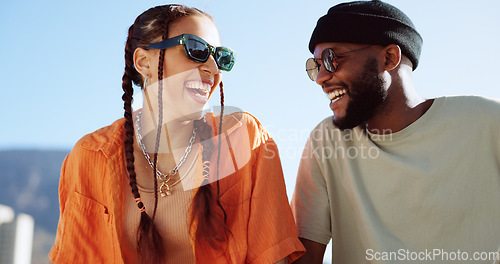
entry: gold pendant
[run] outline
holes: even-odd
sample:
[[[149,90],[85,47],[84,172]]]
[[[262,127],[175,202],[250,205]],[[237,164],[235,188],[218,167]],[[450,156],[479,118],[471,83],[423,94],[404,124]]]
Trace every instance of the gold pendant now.
[[[172,193],[170,189],[170,187],[167,183],[167,181],[163,181],[159,189],[160,195],[162,197],[170,196]]]

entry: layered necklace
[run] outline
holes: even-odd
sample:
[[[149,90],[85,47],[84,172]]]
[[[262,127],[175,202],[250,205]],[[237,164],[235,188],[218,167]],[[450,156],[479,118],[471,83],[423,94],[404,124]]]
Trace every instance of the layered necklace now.
[[[185,161],[187,157],[191,151],[193,144],[196,138],[196,132],[194,128],[192,134],[190,140],[189,138],[189,143],[184,152],[178,163],[166,174],[163,173],[156,168],[156,175],[160,183],[159,192],[161,197],[165,197],[172,194],[171,188],[180,182],[187,174],[180,178],[172,184],[168,184],[171,179],[178,173],[179,169]],[[153,170],[154,168],[154,164],[146,150],[141,133],[141,128],[140,123],[142,112],[141,110],[137,116],[136,123],[137,137],[138,143],[146,159]]]

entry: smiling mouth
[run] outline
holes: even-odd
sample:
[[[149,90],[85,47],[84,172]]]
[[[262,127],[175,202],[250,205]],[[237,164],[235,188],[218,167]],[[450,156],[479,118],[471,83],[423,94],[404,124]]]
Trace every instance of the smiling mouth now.
[[[211,86],[210,84],[199,81],[187,81],[185,84],[185,86],[189,92],[195,96],[206,98],[208,98],[209,92],[210,88],[211,90]]]
[[[337,89],[330,91],[327,95],[327,96],[331,101],[331,103],[333,103],[339,100],[347,93],[347,89],[343,88],[341,89]]]

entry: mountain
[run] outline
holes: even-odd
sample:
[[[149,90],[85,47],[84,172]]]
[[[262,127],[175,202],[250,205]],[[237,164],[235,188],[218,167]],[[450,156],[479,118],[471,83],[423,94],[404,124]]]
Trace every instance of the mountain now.
[[[16,213],[25,213],[31,215],[34,219],[35,225],[32,264],[44,263],[48,263],[48,253],[54,241],[59,217],[58,186],[61,166],[65,157],[70,151],[15,150],[0,151],[0,203],[12,207]]]

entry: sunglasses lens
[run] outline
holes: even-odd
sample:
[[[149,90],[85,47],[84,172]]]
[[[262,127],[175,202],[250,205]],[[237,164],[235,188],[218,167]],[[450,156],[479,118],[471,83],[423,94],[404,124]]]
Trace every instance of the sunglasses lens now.
[[[309,58],[306,62],[306,71],[309,77],[312,81],[316,81],[316,80],[318,73],[318,68],[319,66],[313,58]]]
[[[187,50],[192,59],[198,62],[205,62],[207,61],[210,54],[210,52],[206,44],[194,39],[188,39],[186,43]]]
[[[325,68],[328,72],[332,73],[336,70],[336,66],[334,63],[336,56],[333,50],[329,48],[326,48],[322,53],[322,61]]]
[[[233,52],[229,49],[228,48],[218,47],[217,49],[216,47],[215,57],[217,64],[221,70],[230,71],[232,68],[234,64],[234,56]]]
[[[188,36],[187,40],[185,40],[184,45],[186,51],[189,58],[197,62],[205,63],[214,49],[213,55],[219,69],[227,71],[231,70],[234,64],[234,54],[232,50],[228,48],[223,47],[219,47],[215,48],[211,46],[202,39],[196,36],[187,34]]]

